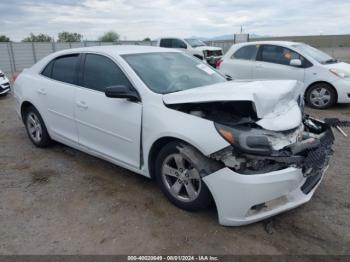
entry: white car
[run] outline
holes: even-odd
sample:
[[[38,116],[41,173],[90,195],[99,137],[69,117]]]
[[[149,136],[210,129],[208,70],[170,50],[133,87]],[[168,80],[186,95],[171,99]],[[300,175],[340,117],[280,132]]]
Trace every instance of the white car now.
[[[308,45],[302,43],[279,41],[262,41],[258,42],[251,42],[234,45],[231,48],[225,55],[221,61],[217,62],[217,68],[224,74],[230,76],[235,79],[293,79],[303,82],[306,91],[305,98],[308,104],[312,107],[320,109],[328,108],[337,103],[350,103],[350,65],[346,63],[340,62],[323,52]]]
[[[0,70],[0,95],[6,95],[10,90],[10,82],[8,78],[6,76],[3,71]]]
[[[309,201],[322,178],[330,156],[333,134],[330,128],[318,121],[302,115],[303,102],[300,83],[293,81],[230,82],[212,68],[193,57],[176,50],[153,47],[129,46],[104,46],[65,50],[50,55],[19,75],[14,86],[18,114],[22,119],[30,139],[37,147],[46,147],[54,140],[111,162],[147,177],[156,179],[166,197],[178,207],[188,210],[196,210],[208,207],[214,199],[218,212],[219,222],[223,225],[241,225],[251,223],[293,208]]]
[[[223,53],[221,48],[206,45],[203,41],[193,38],[181,39],[183,38],[160,38],[157,42],[157,46],[167,48],[175,48],[183,51],[190,55],[192,55],[202,60],[207,61],[210,65],[214,66],[218,60],[222,58]]]

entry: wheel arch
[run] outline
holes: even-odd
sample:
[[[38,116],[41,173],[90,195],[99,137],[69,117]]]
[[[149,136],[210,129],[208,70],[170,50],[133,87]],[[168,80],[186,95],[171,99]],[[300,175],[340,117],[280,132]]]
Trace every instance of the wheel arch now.
[[[23,101],[21,105],[20,110],[21,117],[23,122],[25,121],[24,118],[24,114],[28,108],[33,107],[37,110],[37,109],[31,102],[27,101]]]
[[[305,95],[304,99],[305,97],[306,99],[306,95],[311,87],[312,87],[318,84],[326,84],[330,86],[333,90],[334,91],[336,96],[335,99],[336,104],[338,100],[338,93],[335,87],[330,83],[326,81],[317,81],[312,83],[305,89],[304,97]]]
[[[176,141],[182,143],[189,145],[190,145],[198,150],[198,149],[191,144],[181,139],[176,137],[166,136],[167,137],[162,137],[160,138],[155,141],[154,142],[151,147],[148,156],[148,166],[149,176],[153,179],[155,176],[155,160],[158,154],[164,145],[168,144],[168,143]]]

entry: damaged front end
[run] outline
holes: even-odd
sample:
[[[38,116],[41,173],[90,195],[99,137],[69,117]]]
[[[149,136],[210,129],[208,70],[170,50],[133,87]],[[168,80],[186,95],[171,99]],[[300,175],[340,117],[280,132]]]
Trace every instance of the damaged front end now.
[[[183,155],[194,162],[203,180],[212,194],[217,207],[220,224],[236,226],[252,223],[291,209],[308,202],[322,179],[333,151],[334,136],[330,125],[326,123],[303,114],[303,94],[298,83],[276,81],[272,82],[251,82],[246,85],[235,83],[236,87],[232,89],[228,86],[202,88],[196,94],[189,91],[168,95],[163,99],[167,107],[195,117],[199,117],[211,121],[220,136],[228,143],[225,148],[205,156],[186,146],[178,149]]]
[[[301,168],[305,177],[317,176],[321,174],[324,169],[327,165],[332,153],[332,145],[334,140],[334,136],[330,126],[308,116],[304,116],[302,125],[294,129],[282,132],[277,132],[265,130],[257,126],[250,124],[236,125],[228,126],[220,124],[215,124],[216,128],[223,138],[232,145],[214,154],[210,157],[222,162],[228,167],[241,174],[260,174],[280,170],[290,167]],[[312,188],[308,188],[304,190],[307,194]]]

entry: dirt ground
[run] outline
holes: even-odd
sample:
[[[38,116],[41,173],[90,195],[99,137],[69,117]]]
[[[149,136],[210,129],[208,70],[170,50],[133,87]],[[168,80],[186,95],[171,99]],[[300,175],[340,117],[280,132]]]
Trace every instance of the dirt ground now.
[[[164,198],[155,182],[86,154],[59,144],[47,149],[36,149],[28,139],[22,124],[18,119],[15,110],[15,101],[11,95],[0,99],[0,254],[204,254],[350,254],[350,137],[346,138],[334,131],[336,136],[335,153],[326,176],[310,202],[301,207],[265,221],[242,227],[223,227],[218,224],[215,207],[206,211],[195,213],[186,212],[175,207]],[[350,120],[350,105],[339,105],[327,111],[308,111],[319,117],[337,117]]]

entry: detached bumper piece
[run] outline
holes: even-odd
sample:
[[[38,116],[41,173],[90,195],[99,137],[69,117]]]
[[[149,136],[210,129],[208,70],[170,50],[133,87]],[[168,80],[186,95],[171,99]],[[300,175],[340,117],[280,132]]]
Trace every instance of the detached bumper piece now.
[[[332,147],[334,140],[334,136],[332,130],[329,128],[323,137],[321,137],[319,147],[313,150],[308,150],[307,156],[304,161],[304,174],[307,178],[301,189],[304,194],[308,194],[318,183],[321,179],[323,174],[324,169],[328,166],[329,159],[333,152]]]

